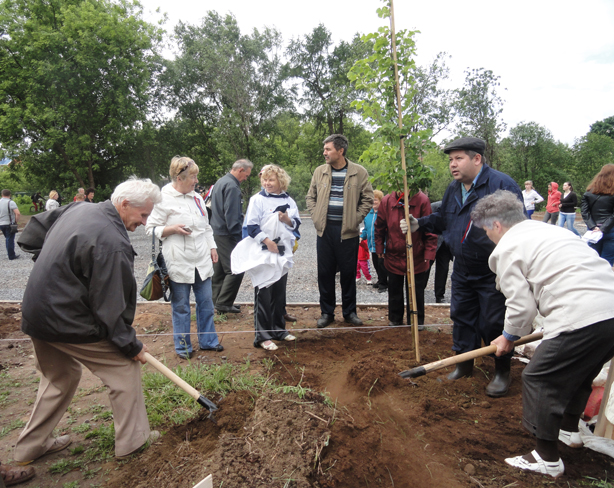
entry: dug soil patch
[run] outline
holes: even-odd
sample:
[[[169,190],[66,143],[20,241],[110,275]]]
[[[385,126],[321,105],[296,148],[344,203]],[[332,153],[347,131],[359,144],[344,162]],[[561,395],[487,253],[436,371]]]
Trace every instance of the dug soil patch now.
[[[215,324],[225,349],[223,353],[199,353],[194,362],[246,364],[269,377],[271,382],[288,385],[290,392],[269,393],[256,398],[247,392],[234,392],[223,398],[210,396],[219,406],[215,424],[203,414],[180,426],[162,426],[162,439],[141,454],[124,463],[108,462],[93,480],[77,479],[77,473],[70,473],[62,479],[45,474],[45,463],[34,464],[41,476],[22,486],[60,486],[67,481],[78,480],[81,486],[133,487],[190,488],[211,473],[216,487],[343,488],[372,487],[419,488],[446,487],[582,487],[590,477],[602,480],[614,471],[611,458],[586,449],[573,449],[560,445],[567,473],[557,480],[514,470],[506,465],[503,458],[532,451],[534,442],[521,426],[521,375],[524,365],[516,360],[512,364],[512,387],[507,397],[491,400],[483,391],[494,371],[493,359],[477,360],[473,377],[450,382],[444,378],[450,370],[441,370],[410,381],[397,376],[399,372],[417,366],[410,329],[387,327],[386,308],[364,308],[358,312],[368,327],[353,330],[338,322],[323,330],[314,329],[319,309],[291,307],[288,311],[299,319],[288,327],[298,339],[295,343],[280,343],[276,352],[253,348],[253,325],[253,308],[244,305],[242,313]],[[148,304],[138,308],[135,325],[152,352],[172,366],[178,363],[169,335],[169,306]],[[3,344],[0,348],[0,364],[23,385],[32,376],[33,360],[27,343]],[[421,365],[451,356],[450,326],[441,325],[420,332]],[[0,313],[0,334],[5,338],[21,338],[14,325],[19,316],[19,308]],[[0,428],[15,418],[27,420],[31,406],[16,401],[2,416]],[[427,306],[427,324],[446,324],[448,309]],[[19,428],[7,434],[0,452],[2,462],[9,458]],[[104,392],[94,391],[76,402],[106,402]],[[21,391],[24,398],[34,400],[34,383]],[[96,379],[83,378],[94,388]],[[69,456],[65,451],[48,458]],[[74,435],[76,444],[86,442]]]

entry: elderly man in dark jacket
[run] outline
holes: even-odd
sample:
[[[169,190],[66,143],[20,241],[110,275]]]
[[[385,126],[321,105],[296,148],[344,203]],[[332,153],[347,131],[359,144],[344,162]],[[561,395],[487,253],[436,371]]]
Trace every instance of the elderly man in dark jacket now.
[[[439,211],[428,216],[413,220],[411,224],[412,233],[417,229],[442,235],[454,258],[450,315],[453,322],[453,349],[458,354],[481,348],[482,339],[487,346],[502,333],[505,313],[505,297],[496,289],[495,275],[488,266],[488,259],[495,246],[483,230],[472,225],[471,211],[480,199],[500,189],[511,191],[523,202],[519,187],[512,178],[489,167],[484,159],[485,141],[472,137],[465,137],[453,141],[444,148],[444,153],[449,154],[450,168],[454,180],[446,190]],[[511,354],[495,358],[495,376],[486,389],[486,394],[493,397],[503,396],[509,391]],[[452,381],[472,374],[473,360],[458,363],[456,370],[447,377]]]
[[[139,362],[144,363],[147,349],[136,337],[132,324],[135,312],[137,287],[134,275],[134,252],[127,232],[145,224],[154,204],[161,201],[160,189],[150,181],[133,179],[118,185],[110,200],[100,204],[75,203],[33,218],[19,242],[24,250],[40,250],[26,287],[22,305],[22,331],[31,337],[41,378],[37,397],[30,419],[15,446],[14,459],[21,465],[28,464],[44,455],[65,449],[71,442],[69,435],[53,438],[53,431],[69,406],[81,378],[81,365],[85,365],[108,386],[115,427],[115,454],[122,459],[159,437],[159,433],[149,429],[142,391]]]

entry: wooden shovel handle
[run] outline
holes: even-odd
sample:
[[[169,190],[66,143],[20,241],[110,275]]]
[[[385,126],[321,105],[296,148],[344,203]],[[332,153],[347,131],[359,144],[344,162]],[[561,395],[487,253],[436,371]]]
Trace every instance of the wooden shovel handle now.
[[[432,371],[440,369],[479,357],[495,353],[497,349],[497,345],[490,345],[481,348],[454,356],[438,361],[421,366],[399,373],[404,378],[415,378],[426,374]],[[542,333],[534,333],[523,337],[514,342],[514,346],[518,346],[544,338]]]
[[[146,352],[145,354],[145,358],[150,365],[151,365],[175,384],[182,389],[192,397],[197,401],[201,395],[198,391],[186,382],[167,367],[155,358],[150,354]]]

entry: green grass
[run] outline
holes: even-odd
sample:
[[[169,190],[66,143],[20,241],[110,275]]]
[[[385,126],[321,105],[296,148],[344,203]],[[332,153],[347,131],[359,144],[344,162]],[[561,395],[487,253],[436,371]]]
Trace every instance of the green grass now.
[[[1,429],[0,430],[0,438],[2,438],[9,434],[12,430],[18,429],[24,426],[25,422],[21,420],[17,419],[12,421],[6,426]]]
[[[73,426],[71,430],[76,433],[81,434],[87,432],[91,430],[91,425],[88,423],[84,423],[74,427]]]
[[[585,477],[588,481],[582,481],[581,484],[583,486],[588,486],[596,488],[614,488],[614,485],[608,481],[607,471],[603,480],[599,480],[595,478],[589,477]]]
[[[84,459],[68,459],[64,458],[52,464],[49,468],[49,472],[53,474],[60,474],[62,475],[74,470],[80,469],[84,464]]]

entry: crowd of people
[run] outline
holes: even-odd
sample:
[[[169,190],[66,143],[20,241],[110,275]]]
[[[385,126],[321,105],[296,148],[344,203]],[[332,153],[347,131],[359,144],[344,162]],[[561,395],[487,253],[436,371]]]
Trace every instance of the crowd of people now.
[[[411,314],[416,313],[418,326],[424,324],[424,292],[433,262],[445,269],[453,261],[450,315],[453,322],[453,351],[459,354],[480,348],[483,344],[496,344],[495,373],[485,392],[496,399],[509,393],[513,341],[529,332],[538,310],[544,315],[544,342],[523,374],[524,426],[537,438],[534,452],[505,460],[512,466],[557,477],[565,471],[557,450],[557,440],[578,446],[578,418],[587,401],[591,383],[603,364],[613,356],[614,313],[608,307],[614,293],[614,165],[607,165],[594,177],[581,201],[582,215],[589,230],[602,235],[588,246],[570,232],[530,220],[536,204],[544,200],[527,180],[524,192],[509,176],[488,166],[484,140],[468,136],[455,140],[444,147],[453,179],[440,202],[433,206],[421,190],[405,196],[400,189],[387,195],[372,188],[366,168],[347,159],[349,140],[335,133],[324,140],[324,163],[315,169],[305,201],[317,234],[317,275],[321,314],[315,326],[323,329],[335,321],[337,272],[341,289],[341,313],[344,321],[356,327],[364,324],[357,313],[356,286],[362,272],[381,293],[387,293],[389,326],[412,325]],[[301,218],[296,203],[287,192],[292,179],[284,169],[271,163],[259,171],[261,190],[251,197],[244,216],[241,186],[253,170],[253,163],[241,158],[203,197],[197,190],[199,167],[193,159],[177,156],[171,160],[168,184],[161,190],[149,180],[131,179],[117,186],[110,200],[93,206],[80,203],[93,200],[94,189],[77,193],[72,204],[59,207],[55,190],[50,193],[48,212],[33,217],[40,225],[27,227],[19,239],[20,246],[34,254],[35,262],[23,299],[22,330],[31,337],[42,382],[31,416],[15,447],[14,460],[24,466],[46,454],[67,448],[70,436],[53,437],[53,431],[74,396],[84,364],[109,387],[115,426],[115,456],[122,460],[159,438],[159,433],[149,429],[141,388],[139,363],[144,363],[147,347],[138,340],[132,326],[136,304],[134,257],[128,234],[144,224],[147,234],[160,241],[169,276],[175,351],[182,360],[192,358],[190,293],[195,295],[198,347],[204,351],[223,352],[214,324],[214,313],[241,313],[235,300],[244,275],[249,274],[254,288],[254,346],[270,351],[278,349],[276,342],[297,340],[287,329],[286,285],[300,237]],[[570,182],[564,182],[562,194],[554,181],[549,185],[545,221],[572,230],[578,199]],[[7,218],[20,217],[7,189],[0,203],[0,227],[4,233]],[[473,374],[473,360],[460,362],[447,377],[450,382]],[[577,283],[582,283],[581,293],[592,292],[590,307],[584,307]],[[413,279],[408,279],[408,248],[413,256]],[[32,476],[32,471],[23,468],[10,476]],[[368,259],[372,259],[377,281],[370,274]],[[443,300],[443,291],[436,285],[436,301]],[[410,298],[412,282],[416,298],[413,311]],[[48,288],[47,276],[60,277]],[[9,258],[14,259],[14,234]],[[409,221],[404,217],[407,199]]]

